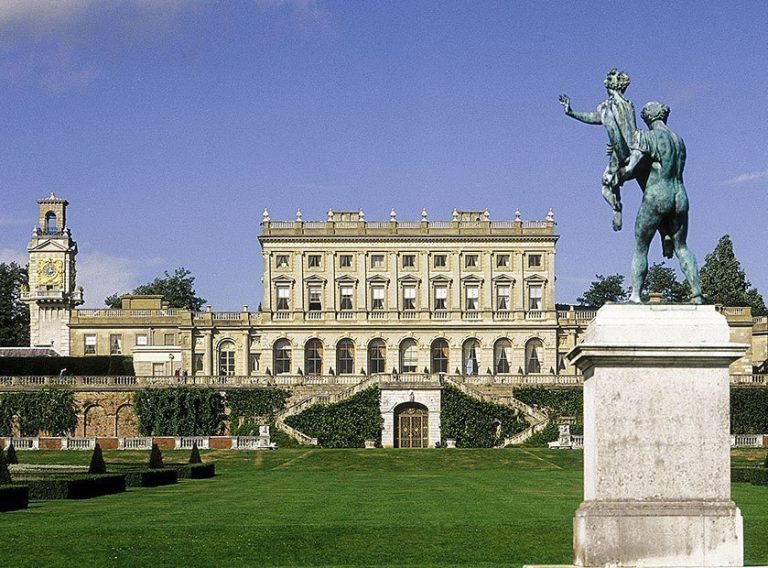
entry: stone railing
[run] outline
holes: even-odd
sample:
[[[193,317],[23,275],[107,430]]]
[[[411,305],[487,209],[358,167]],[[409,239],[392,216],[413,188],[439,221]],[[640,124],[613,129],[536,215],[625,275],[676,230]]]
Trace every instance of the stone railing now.
[[[536,433],[544,429],[548,423],[548,419],[546,421],[533,425],[521,432],[505,438],[504,444],[505,446],[522,444]]]
[[[731,447],[738,448],[760,448],[765,447],[766,441],[768,441],[768,434],[738,434],[736,435],[731,435]]]
[[[156,317],[175,317],[177,314],[177,309],[173,308],[167,308],[165,309],[78,309],[74,311],[74,315],[83,318],[133,318]]]
[[[731,374],[730,380],[731,384],[743,384],[764,385],[768,384],[768,374]]]
[[[97,441],[104,450],[149,450],[153,443],[157,443],[163,450],[190,450],[195,442],[199,449],[231,449],[252,450],[275,449],[276,445],[269,442],[269,436],[247,436],[243,437],[231,436],[152,437],[118,437],[106,436],[103,437],[0,437],[0,446],[6,449],[12,441],[16,450],[35,450],[39,449],[58,450],[93,450]]]

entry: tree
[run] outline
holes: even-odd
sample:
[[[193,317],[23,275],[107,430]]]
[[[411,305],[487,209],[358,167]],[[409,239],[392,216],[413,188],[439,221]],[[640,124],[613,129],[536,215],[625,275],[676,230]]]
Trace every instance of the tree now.
[[[103,474],[107,473],[106,465],[104,460],[102,451],[100,445],[96,442],[90,463],[88,473],[91,474]]]
[[[617,274],[607,276],[596,275],[597,280],[592,282],[589,289],[582,296],[577,299],[580,305],[599,307],[603,306],[606,302],[621,302],[626,300],[628,296],[628,292],[623,286],[624,276]]]
[[[0,263],[0,346],[29,346],[29,309],[21,300],[21,289],[28,284],[27,269],[14,263]]]
[[[753,315],[759,316],[768,314],[764,300],[756,288],[752,287],[750,281],[746,279],[746,275],[735,255],[730,237],[726,234],[720,239],[712,253],[708,254],[700,272],[703,293],[709,302],[727,306],[742,307],[751,307]]]
[[[663,295],[664,299],[670,302],[682,303],[688,301],[690,296],[690,288],[687,282],[678,282],[674,268],[665,266],[663,261],[662,263],[653,263],[649,269],[646,277],[642,297],[643,302],[648,301],[650,293],[659,293]]]
[[[165,278],[157,278],[150,283],[141,285],[134,289],[132,293],[140,295],[162,295],[170,308],[181,308],[198,312],[207,300],[198,296],[194,288],[195,277],[191,275],[191,272],[183,267],[178,267],[172,275],[165,271]],[[121,301],[119,292],[105,298],[105,304],[111,308],[121,308]]]

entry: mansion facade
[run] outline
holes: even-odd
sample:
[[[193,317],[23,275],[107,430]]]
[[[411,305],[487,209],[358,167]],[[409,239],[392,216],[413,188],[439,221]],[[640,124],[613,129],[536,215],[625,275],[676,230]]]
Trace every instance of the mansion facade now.
[[[273,378],[276,383],[282,377],[327,378],[346,383],[374,374],[487,376],[498,382],[553,383],[556,377],[577,377],[577,370],[569,365],[564,355],[575,346],[595,312],[578,308],[558,309],[555,303],[556,224],[551,209],[544,220],[523,221],[518,210],[513,220],[492,221],[488,211],[454,211],[450,221],[429,221],[424,210],[419,221],[398,221],[394,209],[388,221],[366,221],[363,211],[329,211],[325,221],[303,221],[300,210],[292,221],[273,221],[265,209],[259,241],[263,258],[263,299],[257,310],[214,312],[209,305],[201,312],[167,307],[160,296],[122,296],[122,309],[81,309],[83,291],[76,282],[76,246],[66,219],[68,202],[52,194],[38,201],[39,221],[29,245],[29,286],[21,295],[30,308],[31,347],[53,347],[61,356],[132,355],[137,376],[171,376],[178,372],[196,376]],[[768,358],[766,318],[752,318],[748,308],[724,308],[735,341],[751,345],[745,357],[732,365],[732,373],[746,375]]]

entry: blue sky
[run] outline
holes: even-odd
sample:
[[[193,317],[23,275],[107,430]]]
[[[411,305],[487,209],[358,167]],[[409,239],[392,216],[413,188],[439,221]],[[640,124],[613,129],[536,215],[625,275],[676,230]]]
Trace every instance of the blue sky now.
[[[328,209],[364,209],[368,220],[385,219],[393,206],[401,220],[416,220],[425,206],[431,220],[448,219],[453,208],[489,209],[493,220],[511,219],[519,207],[525,219],[542,219],[552,206],[561,238],[558,247],[558,302],[573,302],[597,274],[628,273],[633,240],[631,227],[641,196],[633,181],[624,190],[627,227],[617,235],[610,228],[610,210],[601,199],[599,181],[606,162],[604,130],[565,118],[556,97],[567,92],[576,110],[592,110],[604,97],[603,76],[613,66],[627,70],[633,81],[627,93],[638,110],[650,99],[671,105],[670,126],[684,138],[689,149],[685,181],[692,202],[690,244],[701,264],[721,236],[729,232],[748,277],[764,294],[768,294],[768,145],[766,141],[768,75],[768,2],[331,2],[311,0],[213,2],[183,1],[10,0],[0,4],[0,260],[22,260],[36,216],[35,200],[53,191],[71,202],[69,224],[79,245],[79,275],[88,306],[100,306],[108,293],[123,291],[183,264],[196,275],[198,291],[218,310],[259,305],[261,260],[257,239],[262,209],[268,206],[273,220],[293,218],[299,205],[306,220],[323,219]],[[653,244],[650,259],[661,260],[658,243]]]

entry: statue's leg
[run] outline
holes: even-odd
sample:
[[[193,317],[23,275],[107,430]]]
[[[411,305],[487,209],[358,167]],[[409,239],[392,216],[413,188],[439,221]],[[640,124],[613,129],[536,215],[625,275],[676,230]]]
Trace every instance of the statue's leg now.
[[[671,222],[671,237],[675,252],[680,262],[681,269],[685,276],[691,290],[691,302],[698,304],[703,304],[703,296],[701,288],[700,277],[697,261],[694,255],[687,246],[688,210],[677,213]]]
[[[648,252],[651,241],[659,226],[661,221],[661,217],[643,202],[638,213],[635,225],[635,249],[632,261],[632,291],[628,302],[635,303],[641,303],[641,293],[648,270]]]
[[[612,223],[613,229],[618,232],[622,227],[622,206],[619,186],[615,185],[616,179],[616,175],[619,170],[619,163],[616,155],[612,153],[608,164],[602,176],[602,182],[601,191],[604,198],[614,211]]]

